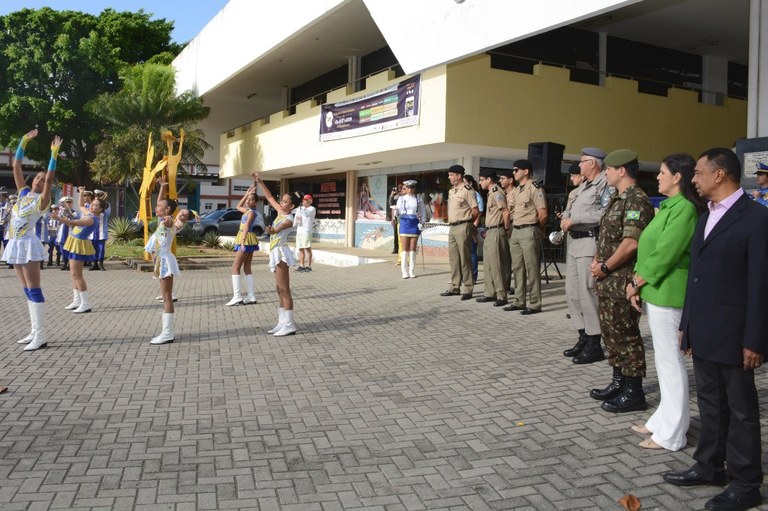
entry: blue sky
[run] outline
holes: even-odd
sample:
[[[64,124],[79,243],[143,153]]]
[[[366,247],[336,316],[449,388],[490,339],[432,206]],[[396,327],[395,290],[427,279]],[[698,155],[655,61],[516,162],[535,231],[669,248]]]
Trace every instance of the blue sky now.
[[[137,11],[143,8],[145,12],[152,13],[152,19],[164,18],[174,22],[174,30],[172,34],[172,40],[181,43],[187,42],[200,32],[203,27],[225,6],[228,0],[190,0],[178,2],[155,0],[151,1],[143,0],[114,0],[108,1],[90,0],[0,0],[0,16],[25,8],[37,9],[43,7],[49,7],[56,10],[73,10],[97,14],[106,8],[111,8],[117,11]]]

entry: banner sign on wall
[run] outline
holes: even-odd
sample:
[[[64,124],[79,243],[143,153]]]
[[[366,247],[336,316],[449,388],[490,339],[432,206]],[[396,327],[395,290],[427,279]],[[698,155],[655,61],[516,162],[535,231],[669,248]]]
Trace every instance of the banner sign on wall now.
[[[359,136],[418,124],[419,110],[420,75],[416,76],[387,88],[359,98],[330,105],[322,105],[320,127],[320,138],[322,142]]]

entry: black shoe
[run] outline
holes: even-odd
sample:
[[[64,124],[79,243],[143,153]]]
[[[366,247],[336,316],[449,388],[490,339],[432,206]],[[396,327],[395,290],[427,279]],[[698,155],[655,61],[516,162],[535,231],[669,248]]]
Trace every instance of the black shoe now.
[[[600,341],[600,335],[596,335],[592,336],[588,336],[587,343],[579,354],[572,359],[573,364],[587,364],[605,360],[605,356]]]
[[[493,307],[500,307],[504,306],[508,304],[507,300],[496,300],[493,305],[495,306]]]
[[[455,290],[448,290],[440,294],[440,296],[457,296],[461,294],[459,291]]]
[[[513,304],[503,308],[505,309],[502,310],[509,311],[520,311],[525,310],[525,307],[521,307]]]
[[[603,389],[592,389],[590,392],[590,397],[597,400],[604,401],[613,399],[619,395],[622,389],[624,378],[621,371],[621,368],[617,367],[613,367],[613,380]]]
[[[470,293],[466,293],[461,295],[461,300],[464,301],[469,300],[472,298],[472,294]]]
[[[646,410],[647,405],[642,387],[642,377],[629,377],[625,376],[621,391],[613,400],[604,401],[600,407],[605,411],[613,413],[621,413]]]
[[[692,467],[684,470],[664,473],[662,477],[665,482],[678,486],[701,486],[706,485],[719,486],[723,486],[727,484],[727,478],[724,471],[719,472],[715,475],[714,479],[710,480],[704,478],[696,472],[695,468]]]
[[[95,263],[89,267],[88,271],[97,271],[99,269],[97,264]]]
[[[762,504],[762,497],[758,488],[748,493],[737,493],[730,489],[727,489],[705,503],[705,508],[714,511],[741,511],[756,507]]]
[[[98,269],[101,271],[106,271],[105,267],[104,266],[103,260],[98,262]]]
[[[496,301],[494,297],[490,297],[484,296],[482,297],[478,298],[477,297],[476,302],[480,303],[484,303]]]
[[[525,308],[521,313],[521,315],[531,315],[536,314],[541,312],[541,309],[537,309]]]
[[[587,342],[588,337],[583,329],[579,331],[579,338],[576,344],[571,348],[564,351],[563,354],[566,357],[572,358],[580,354]]]

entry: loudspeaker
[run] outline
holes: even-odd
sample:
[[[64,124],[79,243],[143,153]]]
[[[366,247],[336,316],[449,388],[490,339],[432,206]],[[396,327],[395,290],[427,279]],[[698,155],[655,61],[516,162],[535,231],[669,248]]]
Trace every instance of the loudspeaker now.
[[[530,143],[528,147],[528,159],[531,163],[533,167],[533,175],[535,180],[543,184],[546,190],[550,192],[561,190],[565,191],[566,181],[561,170],[564,150],[565,146],[561,144],[552,142],[539,142],[537,143]]]

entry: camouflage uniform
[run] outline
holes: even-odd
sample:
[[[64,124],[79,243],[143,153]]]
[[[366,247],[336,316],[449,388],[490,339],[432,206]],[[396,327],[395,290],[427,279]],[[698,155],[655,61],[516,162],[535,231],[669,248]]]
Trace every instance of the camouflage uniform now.
[[[626,287],[632,280],[636,257],[632,258],[617,268],[612,268],[609,274],[595,283],[595,288],[599,301],[599,316],[600,326],[608,354],[609,365],[622,369],[622,374],[627,377],[645,377],[646,367],[644,347],[639,329],[639,314],[626,298]],[[634,183],[622,193],[612,195],[610,201],[600,222],[596,251],[596,259],[598,263],[605,262],[616,250],[624,238],[630,238],[638,240],[642,231],[650,222],[655,214],[647,195]]]

